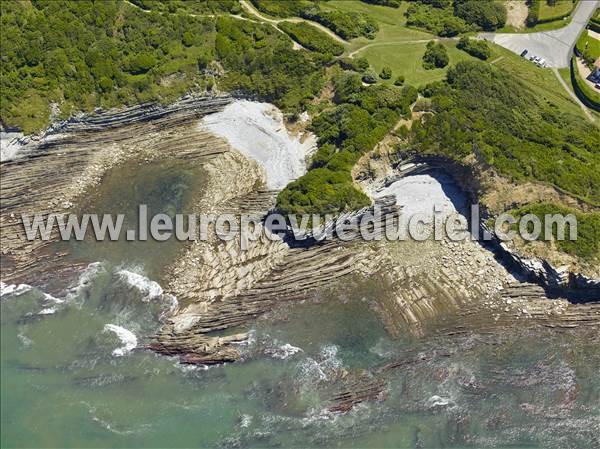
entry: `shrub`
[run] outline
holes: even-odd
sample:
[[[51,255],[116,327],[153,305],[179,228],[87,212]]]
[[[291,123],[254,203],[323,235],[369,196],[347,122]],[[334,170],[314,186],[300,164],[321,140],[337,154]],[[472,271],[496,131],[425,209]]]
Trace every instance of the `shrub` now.
[[[492,31],[505,25],[507,17],[507,12],[505,6],[493,0],[455,0],[455,15],[464,19],[467,23],[476,25],[482,29],[488,31]]]
[[[467,23],[462,19],[453,15],[453,10],[451,7],[439,8],[429,5],[420,3],[412,3],[409,7],[406,13],[407,17],[407,25],[425,29],[437,35],[445,37],[451,37],[461,33],[475,30],[474,26]]]
[[[302,46],[310,50],[326,54],[328,53],[337,56],[341,55],[344,51],[344,46],[337,42],[329,36],[324,33],[313,26],[305,23],[299,24],[301,23],[281,22],[278,27],[288,34]]]
[[[339,59],[339,63],[342,68],[346,70],[352,70],[356,72],[360,72],[361,73],[365,71],[369,68],[369,63],[367,59],[363,57],[353,58],[346,57]]]
[[[457,44],[457,48],[462,50],[473,56],[483,60],[487,60],[491,54],[491,50],[487,42],[483,40],[470,39],[467,37],[462,37]]]
[[[528,10],[528,15],[526,19],[526,26],[530,27],[534,27],[538,23],[539,19],[539,15],[540,5],[539,0],[527,0]]]
[[[436,68],[442,68],[449,64],[449,57],[446,49],[444,45],[440,43],[436,43],[435,41],[430,41],[427,45],[425,53],[423,57],[423,67],[428,70]]]
[[[386,80],[391,79],[392,75],[392,69],[388,66],[384,66],[381,71],[379,76],[381,77],[379,78]]]
[[[315,21],[330,29],[345,40],[356,38],[362,36],[373,39],[379,29],[377,22],[372,18],[366,14],[354,12],[330,11],[325,11],[321,10],[317,7],[313,7],[302,11],[302,17]]]
[[[405,80],[405,76],[403,75],[399,75],[394,82],[394,85],[398,86],[402,86],[404,84]]]
[[[362,81],[368,84],[373,84],[377,82],[377,75],[373,69],[367,69],[364,73],[362,77]]]
[[[386,6],[395,8],[399,8],[401,1],[402,0],[360,0],[365,3],[383,6]]]

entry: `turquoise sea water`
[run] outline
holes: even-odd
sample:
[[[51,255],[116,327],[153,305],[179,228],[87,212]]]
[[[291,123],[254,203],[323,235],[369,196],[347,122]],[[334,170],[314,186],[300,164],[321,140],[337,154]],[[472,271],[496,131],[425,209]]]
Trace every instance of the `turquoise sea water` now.
[[[102,244],[89,242],[73,246],[73,258],[91,264],[75,276],[70,288],[48,297],[41,286],[1,297],[1,447],[203,447],[234,448],[274,447],[517,448],[600,448],[600,355],[598,329],[568,330],[518,327],[442,338],[412,337],[409,333],[391,340],[373,310],[383,287],[360,276],[345,282],[346,286],[316,292],[313,300],[284,306],[250,325],[252,338],[242,347],[244,362],[207,368],[181,365],[175,358],[162,357],[142,349],[173,304],[153,281],[176,254],[177,244],[114,242],[109,250]],[[116,171],[112,191],[101,192],[95,206],[104,210],[134,207],[136,203],[149,201],[153,212],[173,213],[184,209],[202,176],[178,165],[149,165],[130,177]],[[343,416],[327,412],[333,397],[360,375],[381,378],[386,387],[380,401],[365,402]],[[136,336],[137,348],[128,351],[126,330]],[[399,367],[381,373],[380,368],[394,361]],[[113,198],[126,198],[123,204],[116,204]]]

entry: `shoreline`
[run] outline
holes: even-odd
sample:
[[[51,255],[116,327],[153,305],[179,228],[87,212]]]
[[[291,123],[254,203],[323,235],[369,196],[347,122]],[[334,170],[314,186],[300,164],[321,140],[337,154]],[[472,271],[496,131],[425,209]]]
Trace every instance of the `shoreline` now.
[[[232,245],[210,242],[205,245],[190,245],[181,253],[177,263],[167,268],[162,284],[167,292],[176,296],[181,306],[148,347],[159,353],[179,356],[184,363],[201,364],[217,364],[239,360],[241,355],[235,346],[247,336],[243,328],[258,317],[284,303],[308,298],[315,290],[338,287],[340,281],[354,275],[361,277],[383,276],[390,285],[390,296],[382,299],[382,307],[392,319],[385,327],[408,326],[419,335],[428,321],[474,302],[485,309],[485,297],[504,305],[507,300],[503,292],[512,291],[512,282],[505,279],[510,273],[496,262],[492,253],[479,245],[430,244],[413,249],[424,256],[412,262],[405,257],[411,243],[372,245],[356,242],[333,241],[295,247],[282,242],[259,241],[245,254],[235,251]],[[7,174],[22,181],[46,176],[51,162],[62,166],[66,157],[77,165],[55,172],[46,189],[33,196],[27,191],[29,202],[24,205],[18,199],[27,192],[12,191],[15,200],[4,209],[1,219],[3,231],[16,229],[9,215],[42,204],[47,212],[64,209],[62,201],[75,202],[87,189],[101,181],[104,174],[114,166],[136,160],[147,162],[182,157],[207,168],[209,175],[209,192],[194,200],[193,208],[205,212],[239,212],[243,210],[266,214],[274,207],[274,192],[257,188],[266,181],[258,163],[233,149],[222,139],[202,132],[197,126],[198,114],[208,113],[197,105],[165,113],[160,109],[152,120],[136,113],[118,115],[114,120],[97,120],[90,126],[77,124],[58,138],[33,146],[24,157],[0,164]],[[22,259],[16,258],[16,278],[33,274],[40,260],[31,261],[31,257],[44,251],[43,246],[20,247]],[[37,269],[41,273],[56,269],[62,256],[57,254],[58,259],[43,259]],[[546,300],[545,291],[529,288],[515,295]],[[217,106],[204,97],[210,110],[219,109],[232,98],[226,96]],[[62,199],[48,205],[48,194]],[[10,248],[19,251],[14,240],[8,239]],[[80,179],[73,178],[73,170],[80,170]],[[63,194],[74,187],[71,197]]]

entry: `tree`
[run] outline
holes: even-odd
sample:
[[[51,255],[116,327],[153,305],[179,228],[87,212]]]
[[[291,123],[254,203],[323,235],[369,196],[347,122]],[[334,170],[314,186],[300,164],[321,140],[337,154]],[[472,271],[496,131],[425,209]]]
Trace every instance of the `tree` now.
[[[483,40],[470,39],[467,37],[462,37],[457,44],[457,48],[462,50],[473,56],[483,60],[487,60],[491,54],[491,50],[487,42]]]
[[[385,80],[390,79],[391,79],[392,75],[392,69],[388,66],[384,66],[379,76],[380,76],[380,78]]]
[[[502,4],[489,0],[455,0],[455,15],[463,19],[468,23],[477,25],[488,32],[502,27],[506,24],[507,15],[506,8]]]
[[[394,82],[394,85],[398,86],[402,86],[404,84],[405,80],[405,76],[403,75],[399,75]]]
[[[428,70],[436,68],[442,68],[449,64],[449,57],[446,49],[444,45],[440,43],[436,43],[435,41],[430,41],[427,45],[425,53],[423,57],[423,67]]]
[[[377,75],[374,70],[369,68],[364,73],[362,77],[362,81],[368,84],[373,84],[377,82]]]

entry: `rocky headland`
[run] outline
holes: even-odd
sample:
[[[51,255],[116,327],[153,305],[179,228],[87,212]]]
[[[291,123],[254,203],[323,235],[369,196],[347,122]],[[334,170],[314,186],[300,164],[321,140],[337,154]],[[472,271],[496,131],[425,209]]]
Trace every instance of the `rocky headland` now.
[[[600,308],[597,302],[580,305],[567,300],[566,290],[549,291],[547,283],[529,284],[522,272],[513,270],[499,251],[493,251],[473,241],[343,241],[335,238],[291,246],[283,239],[261,239],[251,242],[248,251],[241,251],[237,241],[224,242],[214,238],[187,244],[168,267],[160,280],[166,292],[178,298],[179,305],[147,348],[162,354],[178,356],[183,363],[209,365],[236,361],[243,358],[242,343],[248,339],[249,326],[255,319],[291,301],[310,299],[316,292],[334,288],[338,292],[366,282],[376,282],[383,293],[375,300],[377,312],[392,337],[408,329],[416,338],[435,334],[452,335],[473,328],[509,328],[514,325],[567,327],[600,325]],[[189,203],[187,213],[248,213],[263,217],[274,208],[277,189],[268,183],[269,171],[263,162],[246,156],[198,122],[203,117],[224,110],[234,99],[228,96],[187,98],[170,107],[144,106],[75,119],[55,127],[40,138],[24,139],[16,157],[0,165],[3,186],[1,217],[3,282],[40,282],[75,269],[64,252],[50,251],[56,235],[49,241],[26,241],[19,218],[21,213],[62,213],[77,210],[77,206],[98,187],[110,169],[134,162],[147,163],[165,159],[181,159],[202,169],[207,176],[204,191]],[[387,157],[378,159],[368,176],[362,176],[362,189],[374,195],[418,172],[435,180],[424,161],[396,161]],[[340,412],[365,399],[379,397],[380,388],[367,389],[365,395],[341,394],[336,403]],[[380,194],[377,200],[393,214],[409,206],[406,199]],[[522,262],[524,271],[531,273],[533,269]]]

